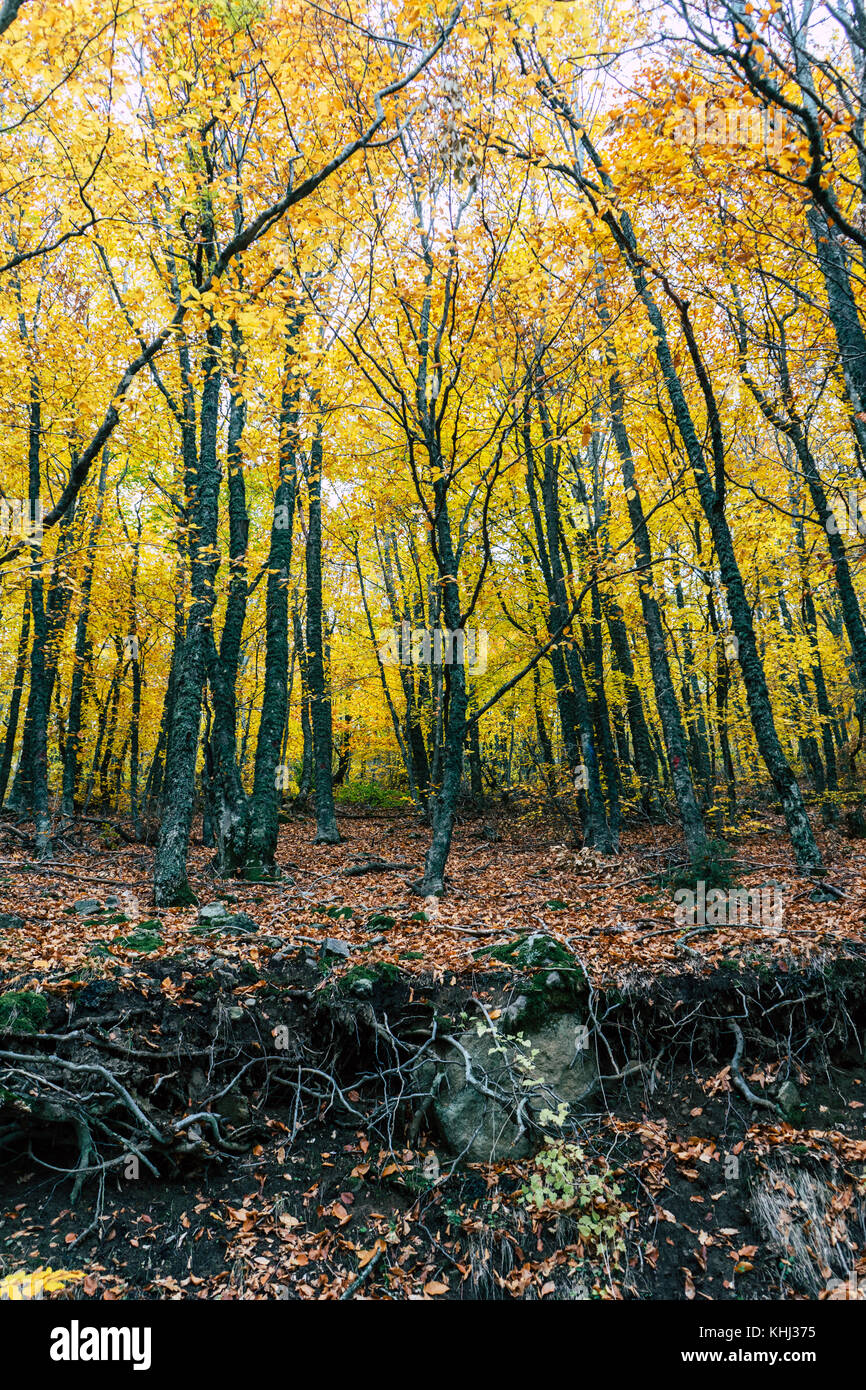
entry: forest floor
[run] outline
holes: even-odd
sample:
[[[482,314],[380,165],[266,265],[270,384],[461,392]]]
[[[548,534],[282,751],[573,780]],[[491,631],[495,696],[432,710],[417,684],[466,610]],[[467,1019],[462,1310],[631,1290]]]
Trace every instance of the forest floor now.
[[[820,893],[796,876],[780,819],[767,812],[732,837],[742,887],[773,884],[783,893],[784,915],[779,925],[711,928],[688,936],[674,923],[672,891],[658,879],[682,851],[673,829],[647,826],[624,834],[622,856],[610,863],[565,847],[552,826],[503,815],[464,821],[456,831],[445,898],[424,904],[406,886],[422,867],[428,832],[415,818],[357,810],[342,819],[344,844],[314,847],[311,819],[299,816],[280,830],[281,883],[215,880],[208,867],[213,852],[193,847],[190,878],[201,905],[224,898],[257,927],[234,935],[201,929],[196,908],[155,912],[150,905],[151,849],[117,842],[95,819],[48,866],[33,865],[12,822],[0,824],[0,1046],[34,1050],[71,1033],[124,1059],[129,1088],[146,1073],[148,1115],[191,1115],[218,1037],[228,1092],[218,1099],[221,1143],[197,1142],[147,1163],[86,1178],[72,1201],[77,1135],[70,1124],[43,1125],[19,1144],[0,1089],[0,1277],[20,1269],[74,1267],[87,1275],[67,1295],[74,1298],[782,1299],[866,1296],[866,843],[819,831],[833,893]],[[426,1118],[401,1105],[395,1039],[507,1007],[520,983],[491,949],[539,929],[569,948],[586,971],[607,1074],[570,1139],[580,1144],[584,1185],[567,1199],[534,1206],[525,1191],[539,1171],[533,1158],[487,1165],[454,1162]],[[769,1098],[786,1078],[800,1090],[796,1113],[750,1103],[738,1081],[732,1018],[746,1037],[740,1072],[754,1095]],[[45,997],[48,1012],[29,1038],[3,1012],[3,999],[33,991]],[[281,1027],[291,1038],[286,1071],[262,1072],[263,1048]]]

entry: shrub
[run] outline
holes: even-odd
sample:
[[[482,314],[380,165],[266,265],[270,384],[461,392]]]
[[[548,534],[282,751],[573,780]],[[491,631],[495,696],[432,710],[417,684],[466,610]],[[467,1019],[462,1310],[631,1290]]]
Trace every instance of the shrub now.
[[[568,1213],[574,1222],[581,1239],[592,1248],[607,1247],[612,1254],[620,1254],[626,1250],[622,1232],[633,1215],[621,1200],[621,1190],[608,1169],[597,1171],[591,1168],[580,1145],[561,1140],[549,1142],[536,1156],[533,1169],[521,1193],[524,1202],[531,1209],[551,1208]]]
[[[397,790],[383,786],[377,782],[354,781],[337,788],[335,792],[335,799],[338,803],[355,804],[365,804],[389,810],[403,810],[409,800],[407,795]]]
[[[708,840],[704,850],[699,854],[692,857],[688,865],[674,869],[667,877],[667,886],[674,888],[689,888],[694,890],[698,881],[703,881],[708,891],[712,888],[729,889],[736,880],[736,862],[731,848],[725,840]]]

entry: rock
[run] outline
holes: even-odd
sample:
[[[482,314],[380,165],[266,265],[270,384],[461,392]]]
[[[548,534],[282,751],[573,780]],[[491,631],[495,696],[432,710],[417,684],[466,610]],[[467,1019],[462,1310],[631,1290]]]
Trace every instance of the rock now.
[[[467,1161],[490,1162],[527,1156],[534,1148],[534,1137],[525,1120],[522,1133],[516,1114],[520,1100],[528,1098],[526,1118],[538,1120],[543,1110],[556,1111],[560,1102],[576,1108],[592,1094],[599,1080],[594,1051],[588,1044],[588,1033],[582,1015],[572,1013],[553,1016],[521,1040],[490,1028],[466,1030],[457,1040],[461,1048],[445,1044],[437,1062],[422,1070],[420,1081],[434,1093],[433,1113],[450,1150]],[[466,1078],[467,1057],[475,1084]],[[502,1094],[487,1095],[484,1089]]]
[[[105,900],[105,907],[109,909],[113,909],[121,907],[122,905],[121,899],[115,895],[108,895]]]
[[[94,1009],[98,1010],[106,1006],[109,1001],[113,1000],[117,992],[117,987],[112,981],[104,980],[96,980],[88,983],[85,987],[77,996],[76,1002],[79,1006],[88,1010]]]
[[[354,996],[360,998],[365,998],[373,996],[374,986],[372,979],[366,976],[361,976],[351,981],[348,987],[348,992]]]
[[[215,901],[204,906],[199,909],[198,920],[202,925],[211,925],[223,922],[229,915],[225,903],[221,901]]]
[[[0,930],[15,930],[25,927],[24,919],[14,914],[5,914],[0,914]]]
[[[351,947],[345,942],[339,939],[328,938],[322,943],[321,952],[323,955],[327,953],[340,956],[345,958],[349,958],[351,954]]]
[[[505,1031],[525,1030],[539,1027],[554,1015],[584,1012],[588,990],[585,976],[578,962],[561,944],[544,932],[535,932],[492,950],[490,956],[511,966],[525,977],[519,996],[505,1011],[501,1027]]]
[[[529,1007],[529,1000],[526,994],[521,993],[507,1006],[502,1015],[501,1026],[504,1032],[513,1032],[518,1030],[520,1022],[527,1014]]]
[[[230,914],[225,904],[221,900],[206,905],[199,910],[198,918],[199,928],[218,931],[244,933],[258,931],[258,924],[246,914],[241,912]]]
[[[225,919],[224,923],[220,924],[220,929],[228,932],[249,933],[256,932],[260,929],[258,923],[253,919],[244,913],[235,913]]]
[[[789,1078],[780,1086],[776,1096],[781,1109],[787,1114],[798,1113],[802,1107],[802,1102],[799,1090]]]
[[[203,1070],[198,1067],[194,1067],[190,1073],[189,1086],[189,1093],[191,1102],[195,1102],[201,1099],[206,1094],[207,1088],[207,1078]]]
[[[87,916],[102,911],[102,905],[98,900],[90,899],[76,901],[73,905],[75,913],[81,916]]]

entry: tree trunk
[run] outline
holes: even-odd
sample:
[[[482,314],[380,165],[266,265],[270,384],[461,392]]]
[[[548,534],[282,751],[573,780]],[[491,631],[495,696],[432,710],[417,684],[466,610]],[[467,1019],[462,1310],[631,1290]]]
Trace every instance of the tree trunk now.
[[[306,640],[310,694],[317,825],[315,843],[337,844],[341,842],[334,805],[332,769],[333,751],[330,673],[326,668],[322,604],[322,538],[321,493],[323,448],[321,423],[319,421],[311,449],[308,476],[308,531],[306,549],[306,579],[307,589]]]
[[[289,373],[290,355],[287,351],[281,410],[279,481],[275,494],[269,556],[266,598],[266,650],[264,692],[256,749],[248,862],[267,872],[273,872],[278,835],[278,767],[281,747],[288,716],[288,661],[289,587],[292,558],[292,541],[297,489],[297,453],[298,383]]]

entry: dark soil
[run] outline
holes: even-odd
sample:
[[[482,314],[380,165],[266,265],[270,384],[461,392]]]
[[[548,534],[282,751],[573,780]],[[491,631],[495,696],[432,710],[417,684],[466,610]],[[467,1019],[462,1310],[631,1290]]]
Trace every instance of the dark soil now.
[[[74,995],[54,993],[46,1032],[91,1031],[128,1057],[128,1081],[162,1119],[189,1112],[195,1081],[218,1037],[220,1079],[241,1076],[223,1113],[223,1133],[233,1152],[203,1141],[186,1152],[150,1153],[159,1173],[126,1176],[120,1168],[86,1181],[73,1208],[70,1171],[79,1159],[72,1125],[45,1126],[1,1150],[0,1202],[5,1228],[1,1273],[38,1266],[82,1269],[89,1278],[70,1289],[71,1298],[368,1297],[520,1298],[771,1299],[814,1296],[772,1236],[756,1222],[752,1191],[769,1169],[817,1174],[832,1208],[828,1220],[844,1212],[843,1265],[824,1268],[825,1292],[835,1276],[863,1265],[866,1077],[861,1042],[866,1022],[866,959],[853,943],[846,956],[786,972],[745,961],[698,974],[690,967],[595,993],[592,1006],[610,1050],[599,1055],[603,1075],[642,1061],[644,1069],[609,1083],[573,1131],[590,1169],[606,1170],[634,1215],[625,1228],[625,1252],[617,1262],[583,1239],[569,1209],[530,1210],[521,1194],[533,1162],[451,1168],[438,1135],[423,1125],[410,1145],[407,1137],[417,1105],[383,1104],[382,1064],[392,1060],[375,1029],[385,1023],[395,1038],[420,1037],[436,1018],[441,1028],[466,1026],[482,999],[488,1010],[505,1007],[520,986],[512,971],[488,969],[450,984],[388,970],[359,998],[344,964],[306,949],[272,955],[264,969],[228,958],[217,948],[208,962],[161,958],[126,975],[81,981]],[[754,1106],[730,1084],[734,1018],[746,1035],[742,1071],[755,1094],[770,1097],[787,1076],[799,1085],[804,1107],[788,1119]],[[296,1064],[334,1077],[343,1097],[323,1082],[302,1096],[291,1082]],[[6,1036],[4,1047],[45,1049],[51,1043]],[[275,1058],[272,1030],[285,1027],[288,1046]]]

